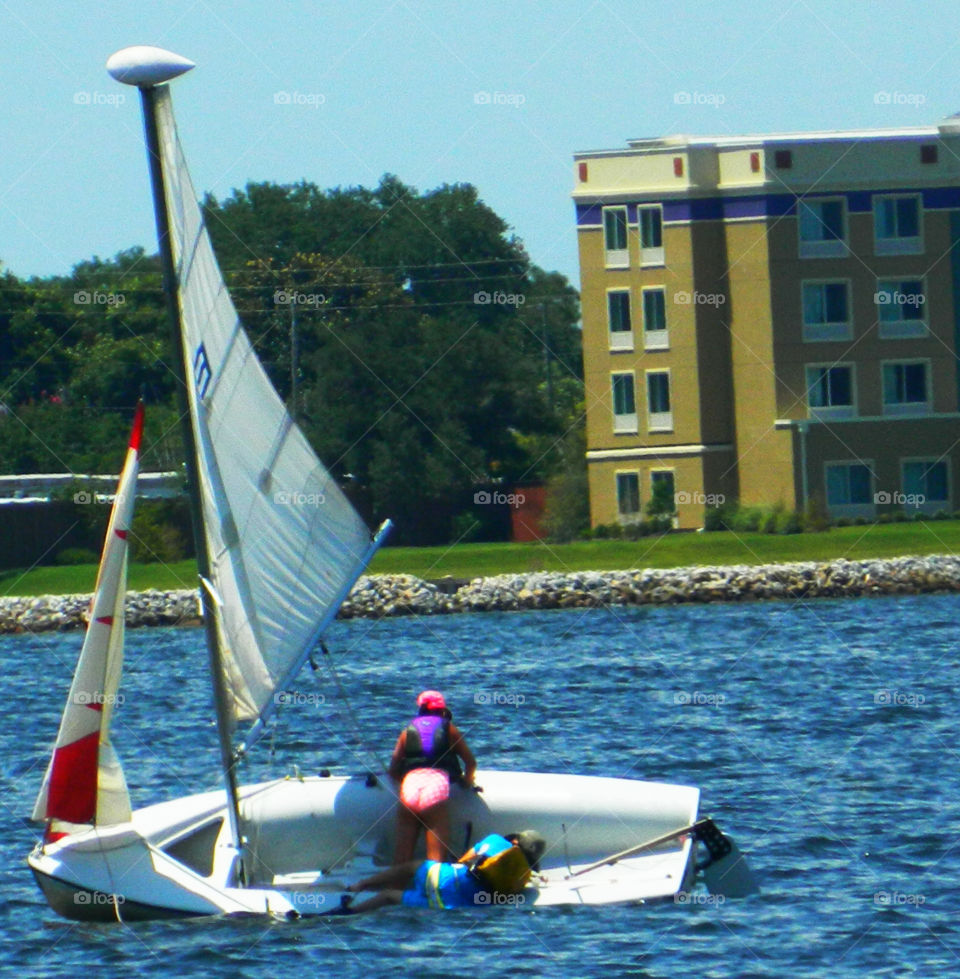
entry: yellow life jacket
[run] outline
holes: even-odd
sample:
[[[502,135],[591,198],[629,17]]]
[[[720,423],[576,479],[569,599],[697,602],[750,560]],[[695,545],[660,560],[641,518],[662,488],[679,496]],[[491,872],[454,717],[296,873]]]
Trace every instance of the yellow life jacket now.
[[[482,858],[471,866],[473,872],[486,888],[492,892],[507,894],[519,894],[524,890],[531,876],[531,869],[521,849],[514,843],[509,848],[489,857]]]

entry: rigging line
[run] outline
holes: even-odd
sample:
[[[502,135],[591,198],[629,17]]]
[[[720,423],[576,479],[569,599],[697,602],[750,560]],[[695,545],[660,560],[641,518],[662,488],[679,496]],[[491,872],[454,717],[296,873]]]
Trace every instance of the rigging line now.
[[[365,740],[362,733],[362,729],[350,700],[336,670],[333,657],[325,642],[321,639],[320,647],[341,698],[346,706],[346,712],[355,729],[357,742],[363,752],[367,754],[374,762],[370,770],[374,773],[381,771],[387,772],[387,767],[382,764],[375,751]],[[316,668],[311,657],[311,666]]]

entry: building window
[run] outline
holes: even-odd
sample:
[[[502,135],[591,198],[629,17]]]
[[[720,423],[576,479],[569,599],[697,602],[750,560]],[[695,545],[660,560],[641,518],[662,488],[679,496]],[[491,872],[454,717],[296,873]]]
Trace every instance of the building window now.
[[[648,371],[646,375],[648,418],[648,427],[650,431],[671,431],[673,427],[673,422],[670,397],[670,378],[669,371]]]
[[[875,503],[872,491],[872,474],[870,465],[861,462],[826,463],[825,476],[827,504],[832,515],[852,517],[859,516],[872,516],[875,509]]]
[[[778,169],[792,169],[792,151],[788,150],[776,150],[774,155],[775,167]]]
[[[608,207],[603,209],[603,217],[605,256],[605,265],[609,268],[626,268],[629,264],[629,259],[627,239],[627,207]]]
[[[879,327],[879,337],[884,339],[912,338],[927,335],[927,326],[925,320],[925,294],[923,280],[910,279],[908,280],[878,280],[875,297]]]
[[[894,415],[922,414],[929,411],[930,401],[928,386],[928,364],[925,360],[916,362],[886,363],[882,365],[883,397],[883,414]]]
[[[634,433],[638,431],[635,397],[635,381],[633,372],[621,372],[611,374],[614,423],[614,433],[621,434]]]
[[[920,148],[920,160],[921,164],[934,164],[938,162],[938,146],[935,144],[923,144]]]
[[[842,257],[848,254],[845,205],[844,199],[802,200],[798,204],[798,221],[799,255],[803,258],[826,257]]]
[[[640,510],[639,474],[635,472],[617,472],[616,477],[616,486],[618,513],[621,518],[630,518],[640,516]]]
[[[666,349],[669,345],[665,312],[665,291],[663,287],[646,288],[642,291],[643,301],[643,312],[644,346],[646,350]]]
[[[851,339],[852,333],[850,320],[849,285],[844,280],[831,282],[803,282],[802,287],[803,319],[803,339],[807,341]]]
[[[828,419],[854,417],[853,380],[853,368],[849,365],[811,365],[806,367],[806,381],[809,412],[811,416]]]
[[[640,254],[642,266],[662,266],[664,262],[664,251],[662,239],[662,209],[660,205],[638,207],[638,220],[641,250]]]
[[[878,255],[919,253],[923,251],[921,202],[919,195],[878,197],[874,199],[874,208],[875,250]]]
[[[633,341],[630,305],[630,290],[617,290],[607,292],[609,346],[611,350],[633,350]]]
[[[927,513],[950,509],[949,477],[947,460],[912,460],[902,462],[902,481],[905,507],[912,507]]]

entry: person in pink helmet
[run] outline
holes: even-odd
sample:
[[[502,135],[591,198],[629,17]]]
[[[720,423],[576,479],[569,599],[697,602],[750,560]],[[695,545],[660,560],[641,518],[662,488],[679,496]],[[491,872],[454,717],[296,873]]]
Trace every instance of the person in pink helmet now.
[[[389,775],[400,784],[394,865],[412,861],[420,826],[425,829],[427,859],[440,862],[450,860],[454,855],[450,847],[448,802],[452,780],[468,787],[473,787],[476,764],[474,757],[461,733],[454,724],[442,694],[435,690],[425,690],[417,698],[418,714],[400,734],[395,745],[389,768]]]

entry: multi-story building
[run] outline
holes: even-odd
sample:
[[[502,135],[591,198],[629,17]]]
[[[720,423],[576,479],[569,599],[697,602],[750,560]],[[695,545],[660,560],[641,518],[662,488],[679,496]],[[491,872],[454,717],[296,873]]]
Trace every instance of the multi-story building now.
[[[680,527],[702,526],[704,505],[718,499],[801,508],[816,493],[835,517],[873,516],[892,509],[955,510],[960,474],[960,119],[952,117],[936,127],[715,138],[674,137],[628,141],[627,148],[575,155],[576,205],[581,273],[591,515],[594,525],[638,520],[658,481],[674,492]]]

